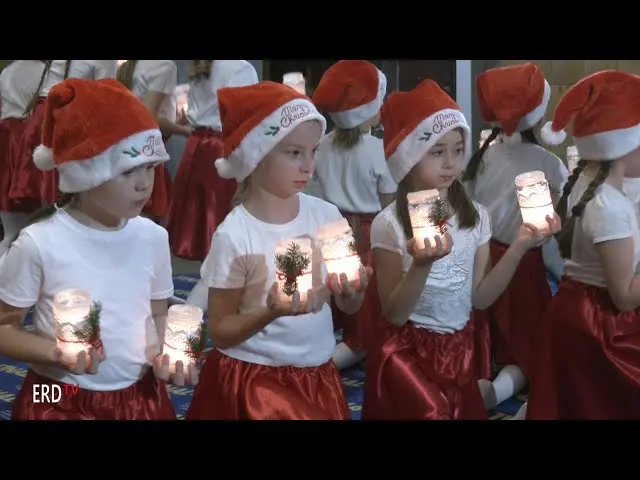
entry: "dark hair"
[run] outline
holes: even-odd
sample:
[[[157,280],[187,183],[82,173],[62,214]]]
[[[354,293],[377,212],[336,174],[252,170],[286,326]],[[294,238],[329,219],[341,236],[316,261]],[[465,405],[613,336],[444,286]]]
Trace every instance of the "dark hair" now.
[[[211,67],[214,60],[193,60],[190,70],[189,75],[189,80],[191,81],[196,80],[202,78],[208,79],[210,76]]]
[[[491,132],[491,134],[482,145],[472,156],[468,163],[462,178],[463,182],[475,180],[482,169],[483,165],[483,156],[493,140],[498,137],[502,130],[500,127],[494,127]],[[540,144],[535,134],[534,127],[519,132],[523,143],[528,143],[538,145]]]
[[[139,60],[126,60],[118,69],[116,79],[130,90],[132,89],[133,83],[133,77],[136,65]]]
[[[448,189],[448,200],[455,214],[458,216],[457,221],[460,228],[470,229],[475,227],[479,220],[479,213],[461,181],[457,178]],[[396,195],[396,214],[400,222],[407,239],[414,238],[409,215],[407,194],[412,192],[410,176],[406,176],[398,185]]]
[[[38,86],[35,91],[26,107],[24,114],[26,116],[30,116],[33,112],[37,103],[40,93],[40,91],[49,72],[52,66],[53,60],[40,60],[46,65],[41,76]],[[64,75],[65,81],[68,77],[69,73],[71,64],[71,60],[66,60]]]
[[[575,225],[577,218],[582,216],[586,206],[593,198],[597,189],[607,178],[611,169],[612,161],[602,161],[598,172],[594,178],[589,184],[579,201],[571,210],[571,217],[566,220],[568,198],[570,193],[578,178],[585,168],[587,164],[586,160],[581,160],[567,181],[563,189],[563,194],[556,207],[556,212],[563,222],[561,230],[555,235],[558,243],[560,253],[563,258],[567,259],[571,258],[572,252],[572,244]]]
[[[332,142],[333,145],[339,149],[346,150],[354,148],[362,139],[364,134],[359,126],[354,128],[344,129],[337,127],[334,129],[335,133]]]

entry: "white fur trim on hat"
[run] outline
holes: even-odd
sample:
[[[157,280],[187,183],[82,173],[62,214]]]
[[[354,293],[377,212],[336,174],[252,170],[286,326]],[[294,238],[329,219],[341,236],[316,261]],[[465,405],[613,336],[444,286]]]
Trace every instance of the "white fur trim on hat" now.
[[[376,115],[379,111],[386,95],[387,83],[386,77],[382,71],[378,70],[379,83],[377,97],[371,102],[353,109],[340,112],[328,112],[329,115],[337,126],[342,129],[347,129],[354,128],[369,120]]]
[[[542,128],[540,133],[543,140],[546,144],[551,145],[558,145],[562,144],[565,140],[567,136],[566,132],[563,129],[557,132],[552,129],[552,122],[547,122]]]
[[[169,160],[169,156],[166,151],[160,131],[156,129],[152,129],[135,134],[123,140],[96,156],[88,159],[66,162],[57,166],[59,173],[59,188],[61,192],[72,193],[87,191],[115,178],[127,171],[138,166],[151,163],[162,163]]]
[[[640,124],[629,128],[620,129],[579,137],[574,137],[574,141],[581,159],[588,160],[604,161],[611,160],[617,160],[640,147]]]
[[[216,159],[215,165],[220,176],[229,179],[235,179],[240,183],[249,176],[266,155],[301,123],[312,120],[317,120],[322,124],[322,137],[326,129],[326,120],[309,100],[302,98],[298,98],[279,107],[248,133],[237,148],[226,158]]]
[[[404,139],[389,158],[387,163],[391,174],[396,183],[400,182],[422,158],[437,142],[440,138],[456,128],[463,128],[465,163],[471,152],[471,137],[469,127],[464,116],[460,111],[453,109],[444,109],[433,114],[424,120],[408,135]]]
[[[51,148],[46,147],[43,145],[38,145],[34,151],[32,156],[34,163],[39,170],[46,171],[53,170],[56,166],[54,159],[53,152]]]

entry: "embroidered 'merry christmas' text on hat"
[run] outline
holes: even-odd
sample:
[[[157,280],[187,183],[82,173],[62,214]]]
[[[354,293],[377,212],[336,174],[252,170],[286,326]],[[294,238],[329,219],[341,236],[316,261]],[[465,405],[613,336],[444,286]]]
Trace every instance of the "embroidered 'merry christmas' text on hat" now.
[[[469,155],[471,150],[469,126],[457,103],[432,80],[426,79],[410,92],[393,92],[383,105],[381,111],[381,120],[384,130],[384,145],[388,166],[394,180],[399,183],[422,158],[444,135],[458,128],[462,129],[465,146],[465,156]]]
[[[361,60],[340,60],[326,71],[314,93],[312,101],[320,111],[328,113],[339,128],[346,129],[354,128],[369,120],[378,113],[383,102],[387,86],[386,76],[372,63]]]
[[[266,155],[301,123],[315,119],[321,123],[323,136],[326,128],[326,121],[308,97],[283,84],[269,81],[264,81],[250,86],[222,88],[218,90],[218,100],[223,134],[224,158],[216,160],[215,165],[221,177],[241,182],[249,176]]]
[[[553,120],[545,125],[541,132],[544,142],[553,145],[559,145],[566,139],[565,129],[573,118],[573,137],[580,156],[584,160],[606,161],[618,159],[640,147],[640,76],[614,70],[606,70],[587,76],[568,90],[560,100],[554,113]]]
[[[476,86],[481,114],[484,120],[494,126],[498,126],[508,136],[531,128],[542,119],[546,111],[550,97],[550,87],[539,67],[531,62],[523,65],[501,67],[488,70],[478,75],[476,79]]]
[[[134,96],[125,86],[113,79],[87,80],[74,78],[65,80],[52,88],[47,96],[41,143],[35,150],[33,156],[34,164],[43,171],[57,168],[59,175],[59,190],[66,193],[74,193],[86,191],[113,179],[131,169],[144,164],[164,162],[169,160],[156,120],[143,103]]]

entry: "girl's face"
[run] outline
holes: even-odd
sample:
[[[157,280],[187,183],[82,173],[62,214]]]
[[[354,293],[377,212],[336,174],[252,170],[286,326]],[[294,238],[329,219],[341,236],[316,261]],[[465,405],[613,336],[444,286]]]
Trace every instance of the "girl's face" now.
[[[101,185],[89,191],[84,193],[86,201],[99,216],[109,220],[114,219],[131,219],[139,215],[150,197],[154,184],[155,162],[136,167]],[[100,223],[112,223],[109,221]],[[100,217],[95,220],[100,221]]]
[[[261,161],[254,173],[254,179],[255,185],[280,198],[288,198],[304,190],[311,179],[315,168],[315,153],[322,137],[322,125],[316,120],[301,123]]]
[[[432,189],[447,190],[458,177],[462,170],[464,154],[464,140],[461,129],[457,129],[448,133],[439,139],[437,143],[431,148],[415,166],[410,173],[413,181],[413,185],[418,189]]]

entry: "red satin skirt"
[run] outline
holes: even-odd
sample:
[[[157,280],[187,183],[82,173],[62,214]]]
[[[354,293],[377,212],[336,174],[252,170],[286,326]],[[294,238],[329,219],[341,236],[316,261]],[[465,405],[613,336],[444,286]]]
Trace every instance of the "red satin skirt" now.
[[[179,257],[191,260],[201,261],[205,259],[209,251],[211,239],[217,227],[231,209],[231,202],[237,188],[237,181],[220,178],[215,167],[215,160],[223,156],[223,147],[221,134],[210,129],[198,128],[188,138],[185,151],[180,162],[176,175],[173,195],[166,224],[172,253]]]
[[[473,309],[470,321],[473,325],[474,331],[474,371],[477,379],[481,379],[492,380],[494,376],[493,360],[491,346],[491,337],[490,316],[487,310],[482,311]]]
[[[521,369],[528,378],[533,370],[533,355],[538,347],[535,341],[540,323],[552,299],[552,295],[549,286],[541,248],[536,248],[528,251],[523,257],[508,287],[489,309],[478,314],[490,318],[491,336],[490,340],[494,361],[498,365],[517,364]],[[493,266],[497,264],[509,248],[508,245],[492,239],[490,243],[491,258]],[[478,334],[486,336],[488,332],[479,329]],[[478,339],[477,343],[487,344],[487,341]]]
[[[13,200],[52,204],[56,202],[60,195],[58,188],[58,173],[56,169],[45,171],[40,171],[33,161],[33,151],[41,144],[42,128],[45,114],[46,98],[40,96],[31,115],[27,118],[21,151],[12,180],[10,196]]]
[[[192,401],[186,416],[186,420],[349,420],[350,416],[348,405],[343,392],[341,377],[332,360],[318,367],[267,366],[241,361],[228,356],[215,349],[208,355],[200,377],[200,382],[195,389]]]
[[[41,204],[36,200],[18,197],[14,200],[10,195],[12,184],[18,183],[18,173],[20,170],[18,167],[24,147],[24,135],[26,128],[26,120],[19,118],[7,118],[0,120],[0,212],[19,212],[30,213],[38,208]]]
[[[343,342],[352,350],[366,351],[376,345],[376,337],[383,327],[382,320],[382,311],[377,286],[375,273],[370,279],[362,306],[356,314],[348,315],[341,311],[332,303],[332,310],[335,329],[343,328]],[[354,214],[342,212],[344,217],[357,216],[356,223],[361,230],[362,241],[361,252],[361,259],[364,265],[374,268],[373,256],[370,243],[370,235],[371,223],[377,214]]]
[[[368,420],[487,420],[487,414],[478,385],[474,364],[474,323],[470,321],[465,328],[452,334],[441,334],[417,327],[411,321],[400,327],[388,325],[381,348],[370,351],[366,362],[367,368],[362,419]]]
[[[59,383],[29,370],[26,376],[22,387],[13,404],[12,411],[12,420],[176,420],[176,415],[170,398],[165,385],[157,381],[151,370],[140,380],[131,386],[121,390],[101,392],[79,389],[76,394],[65,394],[64,387]],[[58,403],[33,403],[33,387],[35,385],[61,385],[62,391],[62,397]]]
[[[587,285],[565,276],[560,281],[558,292],[552,301],[540,329],[541,346],[536,357],[536,368],[531,379],[527,415],[529,419],[576,419],[589,420],[640,419],[640,308],[630,312],[621,312],[616,309],[607,290],[603,288]]]

